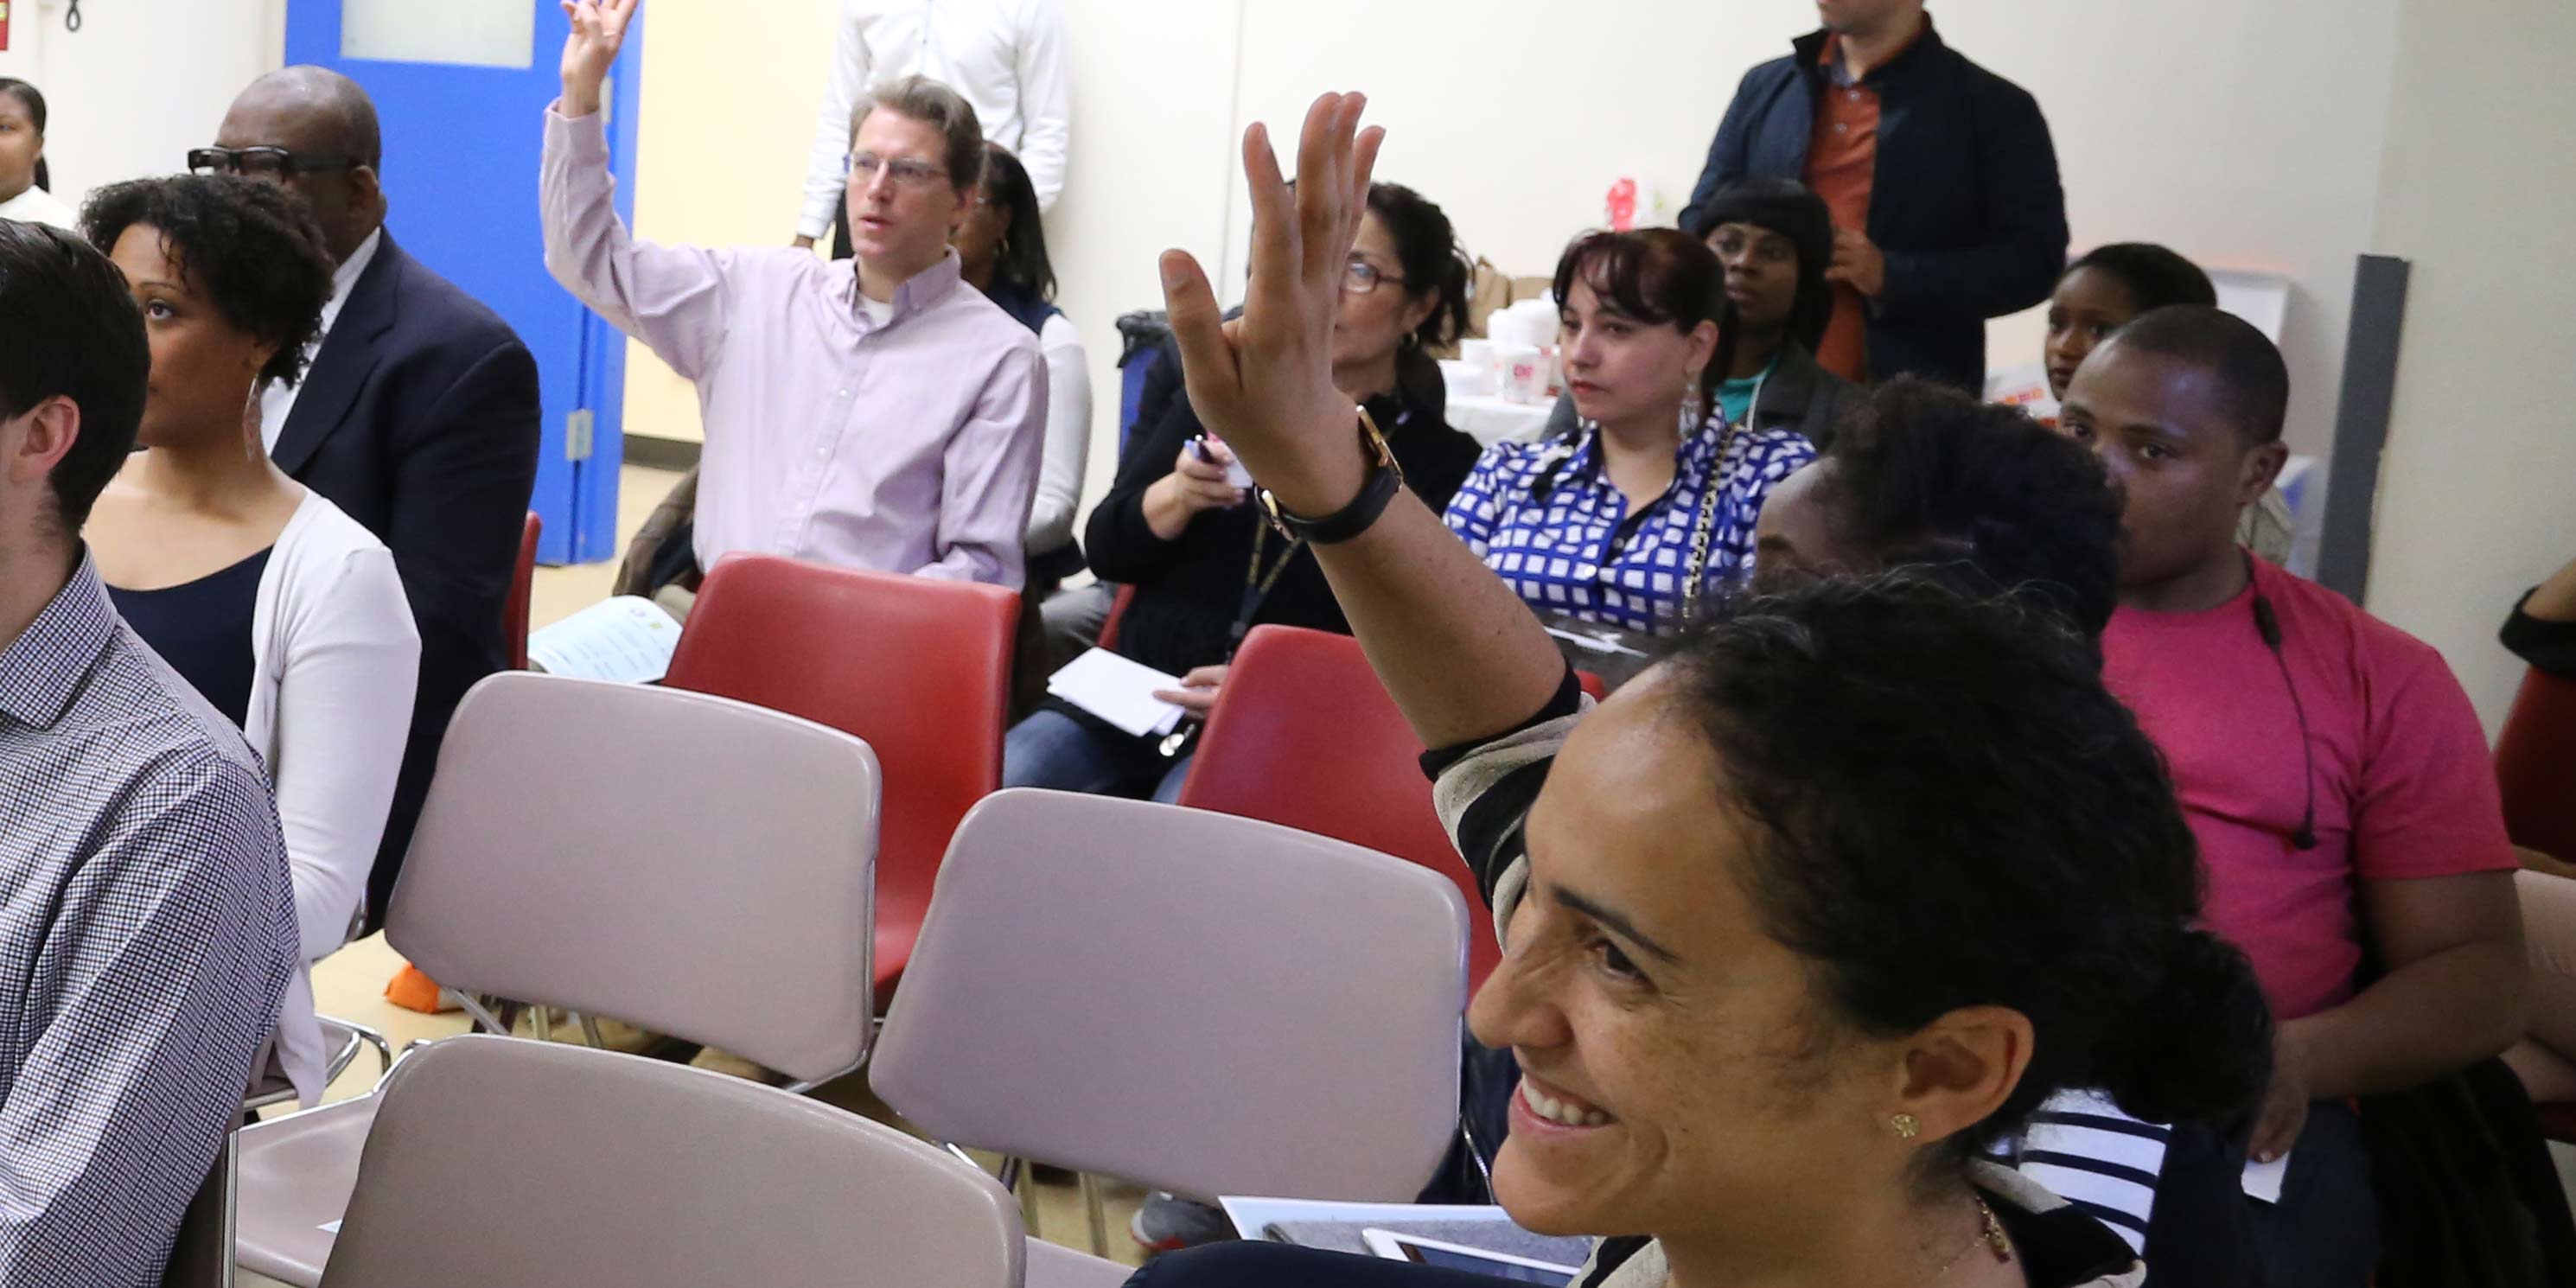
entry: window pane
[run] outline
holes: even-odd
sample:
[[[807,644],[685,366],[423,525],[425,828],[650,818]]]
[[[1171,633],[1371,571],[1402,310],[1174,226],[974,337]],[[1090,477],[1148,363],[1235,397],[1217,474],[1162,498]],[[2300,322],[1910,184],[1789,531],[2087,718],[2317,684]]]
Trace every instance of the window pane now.
[[[343,0],[343,58],[438,63],[525,69],[532,67],[536,0],[353,0]]]

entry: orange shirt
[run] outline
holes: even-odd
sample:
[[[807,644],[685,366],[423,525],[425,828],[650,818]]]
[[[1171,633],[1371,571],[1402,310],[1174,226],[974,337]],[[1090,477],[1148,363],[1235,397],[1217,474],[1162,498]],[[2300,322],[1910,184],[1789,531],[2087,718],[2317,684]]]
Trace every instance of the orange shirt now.
[[[1836,228],[1866,231],[1873,184],[1880,110],[1880,93],[1866,84],[1838,84],[1839,38],[1829,35],[1818,57],[1827,81],[1818,101],[1805,174],[1806,184],[1825,202]],[[1822,367],[1847,380],[1863,384],[1869,379],[1866,340],[1867,302],[1848,284],[1834,286],[1834,307],[1815,356]]]

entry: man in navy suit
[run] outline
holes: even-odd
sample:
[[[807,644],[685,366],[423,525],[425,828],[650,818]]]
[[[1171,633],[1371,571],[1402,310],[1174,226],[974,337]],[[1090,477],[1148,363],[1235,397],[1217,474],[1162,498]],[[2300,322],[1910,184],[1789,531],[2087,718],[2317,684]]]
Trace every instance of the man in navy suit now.
[[[502,621],[536,470],[540,436],[538,370],[529,350],[499,316],[402,251],[383,226],[388,204],[380,182],[381,138],[373,103],[354,81],[320,67],[296,66],[263,76],[234,101],[212,147],[190,153],[191,169],[228,171],[280,183],[308,200],[339,268],[310,368],[300,386],[267,390],[262,397],[262,433],[276,465],[359,521],[391,547],[422,638],[420,678],[410,742],[366,902],[369,926],[380,923],[449,719],[467,688],[508,663]]]

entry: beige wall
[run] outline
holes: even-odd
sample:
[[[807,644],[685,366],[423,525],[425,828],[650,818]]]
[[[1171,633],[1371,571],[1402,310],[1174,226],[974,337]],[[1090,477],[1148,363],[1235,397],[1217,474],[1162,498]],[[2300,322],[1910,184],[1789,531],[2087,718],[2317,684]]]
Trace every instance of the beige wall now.
[[[811,125],[823,99],[838,0],[760,0],[761,21],[745,21],[736,6],[697,0],[652,5],[645,24],[634,224],[640,236],[673,243],[784,245],[793,237]],[[703,437],[693,388],[639,344],[630,341],[624,432],[693,442]]]
[[[2373,248],[2414,263],[2389,441],[2384,463],[2368,596],[2370,609],[2441,648],[2493,731],[2509,703],[2522,667],[2495,643],[2495,628],[2520,592],[2576,554],[2576,356],[2567,337],[2576,315],[2576,167],[2576,117],[2536,107],[2527,90],[2550,83],[2576,42],[2576,9],[2562,0],[2405,0]]]

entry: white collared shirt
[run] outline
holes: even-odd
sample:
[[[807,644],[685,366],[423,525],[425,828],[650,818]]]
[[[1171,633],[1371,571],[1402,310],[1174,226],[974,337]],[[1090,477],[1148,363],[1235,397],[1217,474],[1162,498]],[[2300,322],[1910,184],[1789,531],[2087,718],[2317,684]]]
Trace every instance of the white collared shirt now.
[[[321,314],[320,327],[306,351],[306,379],[310,377],[312,360],[317,356],[356,282],[371,262],[381,243],[383,233],[380,228],[370,234],[334,273],[332,294]],[[271,384],[261,392],[263,447],[273,453],[304,382],[300,380],[292,386]]]
[[[985,138],[1012,152],[1027,170],[1042,210],[1050,208],[1063,185],[1069,139],[1068,73],[1059,0],[843,0],[826,98],[817,122],[797,232],[820,239],[830,233],[847,178],[851,112],[867,90],[915,73],[946,84],[973,105]]]

